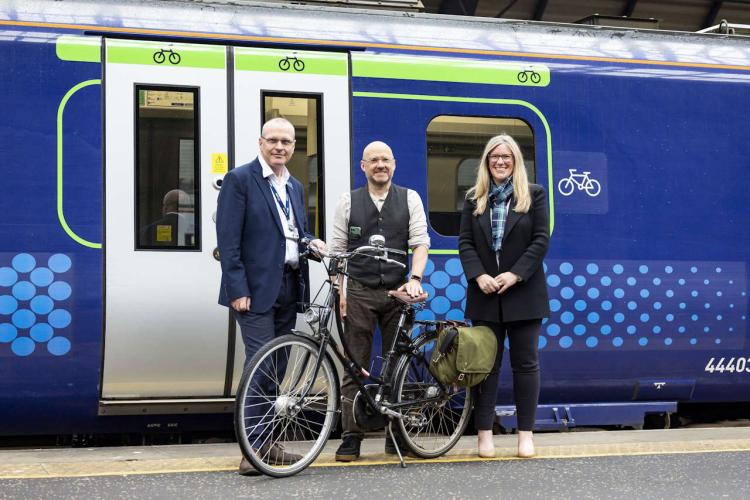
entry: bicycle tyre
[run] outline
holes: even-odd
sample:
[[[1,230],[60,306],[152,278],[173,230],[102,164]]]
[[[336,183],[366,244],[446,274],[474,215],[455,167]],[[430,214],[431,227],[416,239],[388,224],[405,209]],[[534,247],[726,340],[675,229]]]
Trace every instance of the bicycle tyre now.
[[[163,51],[159,51],[154,53],[153,55],[153,59],[155,63],[160,64],[164,63],[166,57]]]
[[[575,185],[573,181],[569,178],[564,178],[559,181],[558,185],[558,189],[560,193],[564,196],[568,196],[572,194],[575,189]]]
[[[181,61],[181,57],[178,53],[174,52],[170,52],[170,53],[168,57],[170,63],[174,65],[178,65]]]
[[[280,60],[278,64],[279,68],[283,71],[288,71],[290,68],[291,63],[290,62],[288,58],[283,58],[285,59]]]
[[[294,70],[298,72],[302,72],[305,68],[305,65],[303,61],[295,58],[294,61],[293,66]]]
[[[601,189],[601,184],[597,180],[593,179],[589,179],[589,181],[584,188],[587,194],[592,197],[596,197],[600,193]]]
[[[449,387],[447,393],[442,395],[440,402],[415,403],[414,408],[401,409],[407,416],[396,421],[398,431],[403,441],[414,454],[421,458],[436,458],[448,452],[459,440],[467,427],[472,407],[471,389]],[[409,353],[401,356],[396,366],[394,381],[394,403],[403,403],[414,397],[423,397],[432,392],[438,395],[442,390],[428,369],[432,350],[436,343],[438,333],[434,332],[420,341],[416,348],[419,354]]]
[[[323,358],[311,392],[301,407],[295,406],[300,401],[295,398],[312,376],[313,368],[318,355],[318,345],[306,338],[290,334],[275,339],[263,347],[254,355],[243,374],[237,391],[234,419],[236,436],[243,455],[259,472],[274,477],[287,477],[299,473],[311,464],[319,456],[336,424],[339,396],[338,376],[329,356]],[[268,447],[282,445],[284,449],[282,460],[292,454],[301,455],[300,459],[288,464],[282,463],[270,456]],[[261,433],[267,428],[263,436],[253,437],[253,433],[259,425]],[[256,406],[256,416],[250,411]]]

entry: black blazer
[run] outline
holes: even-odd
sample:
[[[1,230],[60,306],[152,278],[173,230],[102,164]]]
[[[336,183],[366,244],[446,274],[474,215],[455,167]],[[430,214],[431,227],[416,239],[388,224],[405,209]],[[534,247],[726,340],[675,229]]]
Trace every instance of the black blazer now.
[[[502,306],[503,322],[545,318],[549,314],[548,293],[543,268],[543,260],[549,245],[549,214],[545,189],[536,184],[529,184],[532,205],[526,214],[513,211],[516,203],[515,196],[511,200],[504,230],[503,242],[498,266],[495,253],[492,249],[491,211],[489,207],[478,217],[473,215],[476,204],[469,200],[465,200],[461,218],[459,240],[459,254],[468,284],[465,317],[469,319],[498,322],[498,308]],[[474,279],[485,273],[493,277],[510,270],[524,280],[514,285],[501,295],[483,293]]]
[[[282,285],[286,242],[281,220],[267,180],[263,178],[261,163],[257,160],[229,171],[224,177],[218,199],[216,226],[222,273],[219,304],[229,306],[232,300],[246,296],[251,298],[251,312],[264,313],[273,307]],[[306,231],[306,218],[302,183],[290,176],[288,183],[290,199],[295,221],[300,234],[309,238],[314,237]],[[309,302],[309,284],[307,263],[300,258],[299,302]]]

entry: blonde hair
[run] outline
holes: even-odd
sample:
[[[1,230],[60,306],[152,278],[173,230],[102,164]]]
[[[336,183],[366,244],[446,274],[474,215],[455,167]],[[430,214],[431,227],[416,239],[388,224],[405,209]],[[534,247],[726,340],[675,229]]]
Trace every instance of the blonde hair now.
[[[487,206],[490,189],[491,176],[489,172],[489,154],[500,145],[506,145],[512,153],[514,161],[514,167],[512,172],[513,182],[513,195],[516,200],[514,211],[521,213],[527,213],[531,205],[531,201],[527,175],[522,153],[519,146],[513,138],[506,133],[490,138],[484,149],[477,172],[477,178],[474,186],[467,192],[466,199],[475,202],[476,207],[473,213],[476,216],[483,214]]]

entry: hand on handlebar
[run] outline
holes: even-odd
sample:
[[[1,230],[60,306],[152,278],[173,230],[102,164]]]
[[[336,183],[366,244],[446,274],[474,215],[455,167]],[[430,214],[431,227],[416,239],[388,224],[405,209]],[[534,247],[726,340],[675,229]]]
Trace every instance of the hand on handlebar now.
[[[313,239],[315,240],[310,241],[308,245],[309,249],[319,255],[325,254],[328,251],[326,243],[322,240],[318,239]]]

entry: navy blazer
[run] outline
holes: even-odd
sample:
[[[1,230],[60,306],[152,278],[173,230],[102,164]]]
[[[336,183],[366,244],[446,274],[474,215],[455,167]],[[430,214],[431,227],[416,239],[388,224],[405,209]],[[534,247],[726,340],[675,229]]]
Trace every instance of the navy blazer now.
[[[264,313],[273,306],[278,296],[282,281],[286,244],[282,223],[269,183],[262,175],[262,166],[256,157],[254,161],[231,170],[224,177],[218,199],[216,226],[222,273],[219,304],[229,307],[233,300],[247,296],[251,298],[250,312]],[[300,235],[313,238],[306,230],[306,215],[303,198],[304,193],[302,184],[293,177],[289,177],[288,190],[295,221]],[[300,259],[299,302],[309,302],[309,281],[307,263]]]
[[[498,322],[498,308],[502,307],[504,322],[544,318],[549,315],[548,295],[543,266],[543,261],[549,245],[549,213],[545,190],[539,185],[529,184],[532,205],[526,214],[513,211],[517,199],[512,198],[504,229],[502,248],[498,265],[495,253],[492,249],[491,211],[489,206],[480,217],[473,214],[476,204],[469,200],[465,201],[462,213],[459,238],[459,254],[468,284],[465,315],[468,319]],[[485,273],[493,277],[507,270],[519,275],[523,281],[512,286],[501,295],[483,293],[476,282],[478,276]]]

